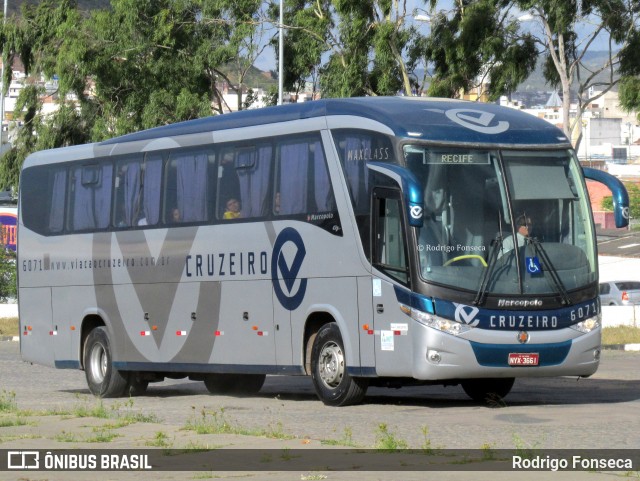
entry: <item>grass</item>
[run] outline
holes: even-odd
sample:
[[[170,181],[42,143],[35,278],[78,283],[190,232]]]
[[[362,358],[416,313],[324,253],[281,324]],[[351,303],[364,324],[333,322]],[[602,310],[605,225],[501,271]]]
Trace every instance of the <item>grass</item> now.
[[[203,408],[198,416],[194,414],[182,429],[194,432],[198,434],[231,434],[249,436],[255,436],[282,440],[295,439],[295,437],[283,432],[283,428],[280,422],[274,426],[270,425],[266,428],[249,429],[230,422],[225,418],[224,408],[220,408],[219,411],[208,411]]]
[[[379,450],[388,451],[394,451],[409,448],[408,444],[406,441],[399,438],[393,433],[389,431],[387,424],[382,423],[377,426],[376,441],[374,448]]]
[[[12,318],[0,318],[0,336],[17,336],[19,333],[19,325],[18,318],[14,317]]]
[[[640,343],[640,328],[628,326],[619,326],[615,327],[607,327],[602,329],[602,345],[608,345],[624,344],[635,343]]]
[[[17,405],[16,396],[15,392],[3,390],[0,394],[0,413],[16,413],[18,409]]]

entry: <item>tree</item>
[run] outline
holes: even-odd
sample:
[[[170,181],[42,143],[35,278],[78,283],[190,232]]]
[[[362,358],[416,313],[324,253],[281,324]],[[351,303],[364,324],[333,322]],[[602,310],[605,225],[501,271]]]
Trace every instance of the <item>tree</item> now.
[[[637,47],[640,42],[640,32],[636,29],[633,33],[633,38],[624,49],[620,52],[620,73],[622,77],[620,82],[619,97],[622,107],[629,111],[640,110],[640,49]],[[640,4],[636,4],[636,14],[640,13]],[[640,112],[638,115],[638,121],[640,121]]]
[[[411,42],[419,33],[408,20],[412,14],[407,9],[406,2],[395,0],[366,0],[355,2],[347,0],[332,1],[288,0],[286,4],[285,25],[285,88],[299,89],[314,72],[318,71],[323,97],[346,97],[366,95],[393,95],[401,91],[410,94],[413,89],[410,71],[405,60]],[[275,4],[271,10],[271,15],[275,15]]]
[[[210,38],[212,43],[200,42],[197,55],[213,86],[220,78],[236,91],[238,109],[247,108],[256,99],[246,82],[247,75],[253,68],[256,61],[268,44],[266,37],[269,29],[267,15],[268,6],[260,0],[203,0],[200,5],[201,11],[201,19],[198,23],[198,35],[202,38]],[[222,113],[230,108],[224,104],[221,92],[214,88],[214,100],[217,112]],[[244,92],[248,93],[247,102],[242,101]]]
[[[475,89],[480,89],[480,94],[486,94],[490,100],[496,100],[502,95],[513,92],[518,85],[529,76],[535,67],[535,45],[533,37],[521,33],[516,18],[510,15],[509,3],[501,0],[455,0],[452,12],[437,10],[438,1],[430,0],[431,30],[429,37],[415,44],[411,51],[411,61],[416,61],[422,57],[425,65],[433,64],[433,78],[428,90],[428,95],[456,98]]]
[[[63,71],[60,80],[60,91],[51,95],[59,98],[61,106],[58,112],[50,119],[45,119],[42,114],[41,98],[44,94],[44,90],[40,85],[41,76],[52,77],[58,66],[59,58],[56,53],[64,44],[72,39],[77,25],[81,21],[74,2],[67,0],[59,2],[46,0],[35,6],[26,3],[22,8],[22,14],[4,25],[2,32],[3,62],[8,66],[13,65],[14,58],[19,57],[23,64],[27,75],[25,86],[20,93],[16,103],[15,112],[21,112],[20,119],[23,123],[23,127],[18,129],[13,147],[2,157],[0,167],[0,182],[5,186],[17,187],[20,169],[25,156],[36,150],[84,142],[88,138],[83,125],[79,125],[75,107],[70,107],[64,95],[80,85],[72,73]],[[4,80],[5,94],[8,89],[12,75],[11,69],[6,67]]]
[[[636,71],[640,68],[637,62],[640,49],[640,36],[638,32],[638,2],[633,0],[516,0],[514,5],[531,13],[538,31],[536,41],[540,47],[538,55],[543,57],[545,61],[544,75],[549,83],[561,89],[563,104],[563,129],[568,138],[577,138],[575,145],[576,150],[581,140],[581,129],[582,115],[589,104],[593,102],[617,85],[620,79],[620,68]],[[589,65],[586,61],[589,52],[593,51],[596,41],[603,38],[608,40],[608,56],[597,66]],[[576,87],[578,104],[575,118],[570,119],[571,89]],[[592,29],[587,31],[578,27],[592,24]]]
[[[28,85],[21,94],[16,111],[21,111],[24,127],[20,129],[12,149],[3,156],[0,167],[0,181],[15,187],[24,157],[36,150],[96,141],[159,125],[211,115],[214,104],[220,107],[219,77],[227,75],[230,80],[229,63],[235,61],[240,89],[251,58],[256,59],[258,40],[253,39],[256,18],[261,2],[254,0],[235,1],[225,0],[112,0],[109,10],[93,10],[82,15],[73,0],[44,0],[36,6],[24,4],[19,15],[6,22],[0,33],[0,39],[6,65],[11,65],[14,58],[20,57],[29,76]],[[61,106],[57,112],[49,116],[42,115],[42,79],[50,79],[55,75],[58,79],[58,90],[54,94]],[[209,12],[219,12],[224,22],[207,21]],[[11,69],[7,69],[7,79],[11,78]]]
[[[626,182],[625,184],[629,197],[629,213],[631,218],[636,219],[640,219],[640,187],[638,184],[631,182]],[[613,211],[613,198],[610,196],[604,196],[601,202],[601,206],[604,210],[609,211]]]
[[[6,302],[10,299],[16,299],[17,295],[16,257],[15,252],[6,248],[0,243],[0,302]]]

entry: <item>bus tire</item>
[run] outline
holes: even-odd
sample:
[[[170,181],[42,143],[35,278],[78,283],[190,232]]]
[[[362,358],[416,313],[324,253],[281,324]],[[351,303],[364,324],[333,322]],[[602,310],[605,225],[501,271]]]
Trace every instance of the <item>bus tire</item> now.
[[[363,378],[354,378],[348,375],[343,342],[339,328],[335,322],[331,322],[322,326],[319,330],[313,344],[311,359],[311,375],[317,396],[325,405],[334,406],[345,406],[359,403],[365,397],[369,382]]]
[[[494,406],[501,402],[503,398],[507,396],[514,384],[516,378],[484,378],[482,379],[470,379],[466,380],[461,383],[463,389],[468,396],[478,403]]]
[[[253,395],[258,393],[262,387],[267,376],[263,374],[232,374],[212,373],[206,375],[204,379],[205,386],[211,394]]]
[[[129,382],[126,388],[126,394],[132,397],[140,396],[145,394],[149,385],[149,381],[141,378],[138,372],[131,372],[129,376]]]
[[[113,368],[113,360],[109,337],[104,327],[97,327],[89,333],[87,338],[84,353],[84,366],[88,387],[92,394],[102,398],[119,397],[124,395],[129,385],[128,375]]]

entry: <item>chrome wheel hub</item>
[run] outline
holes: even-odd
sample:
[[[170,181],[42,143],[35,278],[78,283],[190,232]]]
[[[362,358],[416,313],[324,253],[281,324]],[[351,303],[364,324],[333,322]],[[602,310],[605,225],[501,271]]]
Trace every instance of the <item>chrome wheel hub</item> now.
[[[319,365],[319,372],[322,382],[328,387],[332,389],[337,387],[344,377],[345,369],[344,355],[342,349],[334,342],[329,342],[323,346],[320,354]]]

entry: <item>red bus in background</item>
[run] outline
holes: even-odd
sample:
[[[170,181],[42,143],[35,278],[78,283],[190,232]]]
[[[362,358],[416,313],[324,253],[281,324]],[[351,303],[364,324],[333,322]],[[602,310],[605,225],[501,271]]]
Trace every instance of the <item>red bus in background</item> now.
[[[17,245],[17,207],[10,207],[0,206],[0,241],[5,248],[10,249],[15,252]]]

